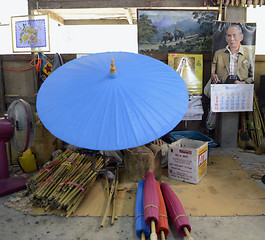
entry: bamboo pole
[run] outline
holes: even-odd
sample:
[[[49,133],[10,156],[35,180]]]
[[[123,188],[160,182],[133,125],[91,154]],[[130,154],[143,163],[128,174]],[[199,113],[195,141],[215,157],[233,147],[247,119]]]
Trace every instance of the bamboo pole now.
[[[117,191],[119,180],[119,168],[118,166],[115,172],[116,178],[115,188],[113,197],[113,201],[112,214],[111,224],[113,225],[114,223],[114,221],[116,217],[115,211],[116,207],[116,199]]]
[[[109,208],[112,198],[114,192],[116,179],[114,178],[113,182],[112,180],[111,188],[107,203],[104,213],[101,223],[101,227],[105,227],[104,226],[107,216]]]
[[[99,173],[99,172],[92,170],[92,157],[84,156],[68,150],[61,154],[54,160],[51,163],[46,169],[34,175],[27,184],[28,191],[30,192],[35,187],[30,198],[30,202],[35,206],[44,207],[45,212],[46,211],[54,209],[62,210],[68,218],[75,211],[83,199],[85,194],[95,181]],[[97,157],[95,165],[98,169],[102,169],[104,166],[102,157]]]

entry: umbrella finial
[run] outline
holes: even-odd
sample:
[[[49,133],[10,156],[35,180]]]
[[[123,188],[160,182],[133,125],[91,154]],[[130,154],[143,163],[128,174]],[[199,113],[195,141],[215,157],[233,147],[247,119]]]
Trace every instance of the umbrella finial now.
[[[110,73],[116,73],[117,71],[115,66],[114,63],[113,59],[111,59],[111,64]]]

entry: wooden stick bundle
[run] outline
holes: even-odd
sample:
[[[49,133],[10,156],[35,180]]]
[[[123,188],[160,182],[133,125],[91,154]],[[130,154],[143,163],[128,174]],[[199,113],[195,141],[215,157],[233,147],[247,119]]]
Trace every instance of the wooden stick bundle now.
[[[28,180],[27,185],[28,192],[31,193],[30,200],[33,206],[44,207],[46,211],[52,209],[62,210],[64,214],[68,217],[75,211],[83,199],[87,191],[93,184],[99,173],[92,169],[92,158],[85,155],[81,155],[70,150],[66,150],[50,163],[50,165],[40,171]],[[95,167],[101,170],[104,166],[102,157],[97,157],[96,160]]]
[[[262,120],[261,114],[259,114],[259,108],[257,100],[255,95],[254,93],[254,98],[253,111],[253,115],[254,121],[256,132],[257,142],[257,146],[260,147],[262,143],[263,137],[262,122],[263,118]],[[260,118],[261,117],[261,120]]]

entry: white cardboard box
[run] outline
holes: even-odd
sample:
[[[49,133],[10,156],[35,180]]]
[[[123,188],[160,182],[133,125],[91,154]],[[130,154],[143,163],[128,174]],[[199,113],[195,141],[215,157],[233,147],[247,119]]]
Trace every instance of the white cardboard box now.
[[[200,182],[201,179],[206,175],[207,171],[208,142],[201,141],[188,139],[181,139],[169,145],[168,152],[168,177],[171,178],[182,181],[196,184]]]

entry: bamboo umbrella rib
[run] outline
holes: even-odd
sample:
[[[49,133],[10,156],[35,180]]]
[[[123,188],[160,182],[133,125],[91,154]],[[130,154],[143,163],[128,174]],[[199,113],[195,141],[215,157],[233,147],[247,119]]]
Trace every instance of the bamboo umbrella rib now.
[[[101,227],[104,227],[105,222],[107,217],[108,211],[110,205],[111,199],[112,201],[112,196],[114,192],[116,179],[115,180],[116,176],[117,173],[116,173],[111,185],[111,188],[107,203],[103,216],[101,223]]]

